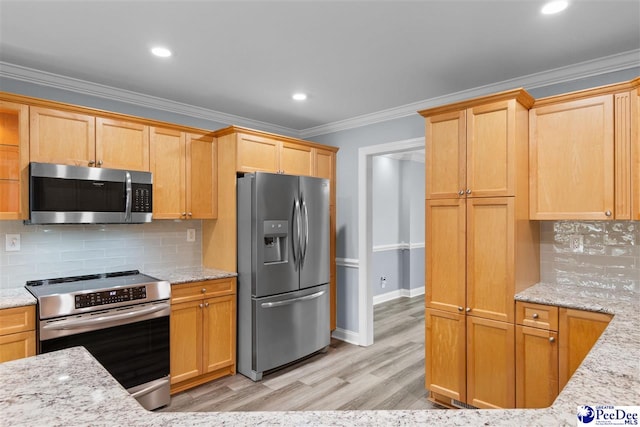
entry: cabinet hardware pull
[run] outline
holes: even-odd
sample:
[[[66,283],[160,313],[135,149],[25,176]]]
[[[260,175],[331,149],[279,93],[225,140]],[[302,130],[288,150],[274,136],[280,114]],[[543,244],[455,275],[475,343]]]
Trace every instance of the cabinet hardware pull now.
[[[464,190],[460,189],[462,190],[459,190],[458,195],[463,196],[465,194]]]
[[[192,212],[188,212],[188,214],[187,215],[191,217],[192,216]]]
[[[88,163],[88,166],[92,166],[96,163],[95,162],[94,160],[90,160]]]
[[[206,288],[202,288],[201,291],[202,293],[206,293]]]
[[[207,301],[205,304],[205,307],[208,307],[209,305],[209,304]]]
[[[458,311],[462,312],[464,310],[463,307],[459,306],[458,309]]]
[[[102,166],[103,165],[103,161],[101,160],[100,159],[97,163],[98,166]]]
[[[466,312],[471,312],[471,308],[469,307],[467,307],[466,310]]]
[[[204,306],[201,302],[199,305],[199,308],[203,308]]]
[[[553,337],[549,337],[549,342],[553,343],[554,341],[555,343],[555,338]]]
[[[181,216],[186,217],[186,212],[182,212],[181,215]]]
[[[471,194],[472,190],[471,192],[471,189],[467,189],[466,192],[466,194]]]
[[[607,210],[605,213],[606,216],[609,217],[613,214],[612,213],[610,210]]]
[[[535,313],[532,315],[533,319],[538,319],[539,315],[536,313]]]

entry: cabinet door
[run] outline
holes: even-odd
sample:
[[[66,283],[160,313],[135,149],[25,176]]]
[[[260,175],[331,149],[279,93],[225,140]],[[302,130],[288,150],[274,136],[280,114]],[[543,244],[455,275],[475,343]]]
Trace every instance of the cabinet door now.
[[[217,144],[215,138],[207,135],[199,134],[186,134],[186,141],[187,152],[186,154],[187,162],[186,177],[187,185],[186,189],[187,211],[188,218],[197,219],[212,219],[217,217]]]
[[[478,408],[515,408],[515,333],[513,324],[479,318],[472,316],[467,316],[467,403]]]
[[[469,314],[485,318],[508,322],[514,322],[514,304],[513,297],[515,290],[514,266],[515,258],[514,240],[515,236],[515,227],[514,198],[510,197],[503,198],[473,198],[467,199],[467,266],[467,305],[470,309]]]
[[[188,379],[196,377],[202,373],[202,365],[203,343],[202,339],[203,327],[203,302],[201,300],[177,304],[172,304],[170,326],[171,324],[170,337],[170,364],[171,384],[175,384]]]
[[[513,196],[515,183],[515,100],[493,103],[468,109],[466,115],[467,120],[466,145],[466,185],[467,195],[473,197],[486,197]]]
[[[461,111],[433,116],[426,119],[425,155],[426,171],[426,177],[425,190],[427,199],[448,198],[455,198],[460,197],[459,192],[466,190],[466,111]]]
[[[153,175],[153,219],[186,219],[186,209],[185,138],[184,133],[177,130],[153,127],[150,131],[150,149],[151,171]]]
[[[282,142],[282,145],[280,161],[280,171],[286,174],[295,175],[312,176],[314,169],[314,154],[312,148],[304,145],[286,142]]]
[[[328,150],[316,149],[315,154],[315,163],[314,172],[313,176],[332,180],[334,177],[334,170],[335,156],[334,152]]]
[[[149,171],[149,127],[145,125],[129,122],[98,117],[96,120],[96,161],[99,166],[110,168],[143,171]]]
[[[237,137],[237,171],[250,172],[262,171],[276,173],[280,171],[280,141],[269,138],[240,133]]]
[[[76,113],[36,107],[30,107],[30,161],[55,163],[79,166],[93,166],[95,162],[95,118],[92,116]]]
[[[558,333],[553,331],[516,325],[516,408],[545,408],[551,405],[559,393],[558,384]]]
[[[430,391],[462,402],[466,402],[465,329],[465,318],[464,314],[451,313],[438,310],[425,309],[425,387]]]
[[[236,329],[235,324],[236,314],[235,295],[229,295],[205,300],[204,314],[203,347],[204,351],[203,356],[203,373],[208,373],[235,363],[236,340]]]
[[[426,201],[425,218],[425,253],[426,307],[453,312],[462,312],[466,306],[465,288],[466,272],[465,260],[466,252],[465,220],[466,216],[465,199],[437,199]]]
[[[0,335],[0,363],[32,356],[35,356],[35,331],[31,331],[29,332],[23,332],[7,335]]]
[[[559,387],[561,391],[575,372],[607,326],[612,317],[608,314],[591,312],[565,308],[560,308],[559,315],[559,337],[560,341],[559,350]]]
[[[28,215],[28,191],[29,135],[28,106],[10,102],[0,101],[0,219],[25,219]]]
[[[614,210],[614,125],[613,96],[606,95],[591,98],[538,107],[530,110],[530,218],[537,220],[574,219],[600,220],[612,219]]]

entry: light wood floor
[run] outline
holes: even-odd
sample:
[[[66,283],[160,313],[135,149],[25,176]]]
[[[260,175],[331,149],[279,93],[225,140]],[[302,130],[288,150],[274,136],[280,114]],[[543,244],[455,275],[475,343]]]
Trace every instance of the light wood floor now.
[[[401,409],[440,409],[426,400],[427,393],[424,387],[424,296],[402,298],[374,306],[374,345],[367,347],[361,347],[333,339],[327,353],[315,355],[297,364],[264,376],[263,381],[255,383],[240,374],[230,377],[226,377],[173,396],[170,405],[160,410],[167,412],[224,411],[346,410]]]

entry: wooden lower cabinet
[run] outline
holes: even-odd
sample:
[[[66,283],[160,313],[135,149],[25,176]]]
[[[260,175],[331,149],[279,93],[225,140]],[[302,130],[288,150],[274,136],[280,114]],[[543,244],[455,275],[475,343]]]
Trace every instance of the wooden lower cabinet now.
[[[425,333],[426,363],[425,386],[431,392],[430,400],[450,406],[464,404],[479,408],[512,408],[515,404],[514,324],[452,313],[439,310],[425,309]]]
[[[613,316],[607,314],[564,308],[560,308],[559,313],[559,386],[561,391],[580,365],[607,326]]]
[[[516,408],[545,408],[551,405],[559,393],[558,380],[558,332],[526,326],[516,325]]]
[[[174,393],[185,390],[223,376],[235,374],[236,368],[236,279],[221,279],[173,286],[172,293],[171,326],[171,392]]]
[[[36,352],[35,323],[35,306],[31,305],[4,309],[0,310],[0,363],[8,361],[27,357],[34,356]]]

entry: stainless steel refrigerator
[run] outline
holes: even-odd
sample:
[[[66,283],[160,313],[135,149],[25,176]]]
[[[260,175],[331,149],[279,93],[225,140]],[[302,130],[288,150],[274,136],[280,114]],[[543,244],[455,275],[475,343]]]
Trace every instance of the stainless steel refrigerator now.
[[[261,380],[264,372],[287,364],[326,348],[330,342],[329,303],[329,181],[325,179],[256,172],[239,177],[237,181],[237,220],[238,308],[237,371],[255,381]]]

